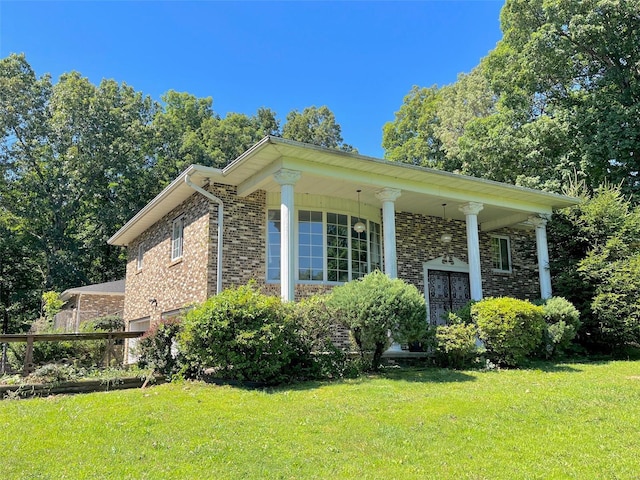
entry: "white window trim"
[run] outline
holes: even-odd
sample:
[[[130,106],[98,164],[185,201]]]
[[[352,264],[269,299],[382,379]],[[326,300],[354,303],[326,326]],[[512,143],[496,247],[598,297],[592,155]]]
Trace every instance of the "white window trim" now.
[[[309,206],[303,206],[294,209],[294,231],[295,239],[294,258],[295,284],[326,285],[341,285],[346,282],[334,281],[327,280],[328,273],[327,238],[326,228],[328,213],[347,215],[348,219],[347,228],[351,229],[351,217],[359,218],[357,214],[350,211],[338,209],[326,209]],[[323,280],[299,280],[299,211],[313,211],[322,213],[323,239]],[[265,235],[266,239],[265,260],[265,280],[267,284],[279,284],[280,280],[269,279],[268,277],[269,221],[268,212],[271,210],[278,210],[277,206],[271,207],[267,206],[266,213]],[[381,228],[381,223],[380,219],[370,218],[363,216],[367,226],[366,234],[367,250],[367,268],[371,272],[371,242],[369,229],[372,222],[378,224]],[[352,235],[350,231],[348,238],[348,281],[353,280],[352,255]],[[383,247],[382,230],[380,227],[379,249],[380,248],[379,256],[382,258]]]
[[[170,241],[171,249],[171,261],[175,261],[180,259],[183,257],[184,249],[184,215],[181,215],[172,221],[171,236],[171,243]],[[179,255],[175,255],[176,251],[176,247],[175,244],[177,240],[174,235],[176,227],[180,223],[180,236],[178,237],[180,241]]]
[[[144,261],[144,243],[142,242],[138,245],[137,262],[136,260],[137,271],[138,271],[142,270]]]
[[[511,246],[510,237],[505,235],[491,235],[491,242],[493,242],[493,239],[505,239],[507,243],[507,259],[509,267],[507,270],[499,268],[495,268],[493,265],[493,250],[492,253],[492,271],[496,273],[512,273],[512,265]],[[491,246],[492,250],[493,248],[492,244]]]

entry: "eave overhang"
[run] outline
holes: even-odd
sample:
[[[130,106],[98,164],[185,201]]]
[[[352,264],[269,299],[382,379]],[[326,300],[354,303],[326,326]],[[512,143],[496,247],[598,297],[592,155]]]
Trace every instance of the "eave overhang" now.
[[[302,175],[295,187],[296,192],[355,200],[357,188],[361,190],[362,204],[376,205],[380,203],[375,196],[376,192],[387,187],[400,189],[403,193],[396,201],[395,210],[435,216],[443,215],[442,203],[446,203],[447,218],[464,221],[464,216],[456,207],[467,202],[482,202],[485,207],[479,216],[480,228],[485,231],[521,223],[530,216],[539,214],[548,215],[554,210],[577,204],[579,199],[418,166],[403,164],[269,136],[264,138],[223,169],[192,165],[128,222],[109,240],[110,244],[125,246],[194,193],[183,181],[188,174],[194,182],[201,186],[209,182],[237,186],[239,196],[246,196],[258,190],[277,193],[281,186],[273,179],[273,173],[282,168],[302,171]]]

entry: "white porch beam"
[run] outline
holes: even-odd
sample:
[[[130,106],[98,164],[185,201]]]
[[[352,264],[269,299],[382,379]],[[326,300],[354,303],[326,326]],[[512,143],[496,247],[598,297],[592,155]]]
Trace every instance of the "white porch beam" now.
[[[281,169],[274,173],[274,179],[281,185],[281,285],[281,296],[284,301],[293,301],[295,297],[295,270],[294,243],[295,239],[294,232],[294,186],[301,176],[301,172],[287,169]]]
[[[530,218],[530,214],[515,214],[507,216],[495,220],[487,221],[481,223],[480,228],[483,232],[487,232],[491,231],[505,227],[512,226],[526,221]]]
[[[536,237],[536,242],[541,298],[546,299],[551,298],[552,294],[551,280],[547,239],[546,229],[547,219],[539,216],[533,216],[529,218],[529,222],[535,227]]]
[[[237,186],[237,196],[242,197],[249,195],[257,190],[264,188],[269,183],[270,183],[273,176],[276,172],[282,168],[281,161],[277,161],[254,174]]]
[[[395,207],[394,203],[396,199],[400,197],[401,193],[400,189],[389,188],[386,188],[376,193],[376,197],[382,202],[383,218],[383,235],[384,257],[385,272],[389,277],[393,279],[397,278],[397,265],[396,242],[395,215]]]
[[[472,300],[482,300],[482,285],[480,255],[478,227],[478,222],[477,215],[484,207],[482,203],[474,202],[470,202],[458,208],[465,216],[466,220],[466,226],[468,257],[470,285],[470,291]]]

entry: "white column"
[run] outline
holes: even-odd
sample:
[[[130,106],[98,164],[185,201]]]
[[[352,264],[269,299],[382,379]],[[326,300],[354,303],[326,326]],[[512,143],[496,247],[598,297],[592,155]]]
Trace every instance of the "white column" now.
[[[383,218],[383,235],[384,257],[385,272],[389,277],[393,279],[397,278],[396,234],[395,227],[395,209],[394,202],[401,194],[400,189],[386,188],[376,193],[376,197],[382,202]]]
[[[281,186],[281,266],[281,270],[280,274],[281,278],[281,296],[284,301],[293,301],[295,294],[295,269],[294,207],[294,186],[302,174],[298,171],[286,169],[281,169],[274,174],[274,178]]]
[[[549,258],[546,229],[547,219],[539,216],[534,216],[529,218],[529,222],[535,227],[536,237],[536,242],[538,262],[539,277],[541,296],[542,299],[546,299],[551,298],[552,294],[551,279],[549,264]]]
[[[466,228],[470,285],[471,298],[474,300],[482,300],[482,285],[480,255],[478,227],[478,222],[477,215],[483,208],[483,204],[476,202],[470,202],[459,207],[460,211],[465,214],[466,220]]]

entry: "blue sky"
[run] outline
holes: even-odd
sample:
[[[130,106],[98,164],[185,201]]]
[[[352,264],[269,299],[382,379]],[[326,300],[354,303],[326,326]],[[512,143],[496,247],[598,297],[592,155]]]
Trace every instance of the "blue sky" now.
[[[382,158],[382,126],[390,121],[413,85],[425,86],[450,84],[462,72],[468,72],[500,41],[499,14],[503,0],[374,2],[362,1],[284,2],[156,1],[28,1],[0,0],[0,57],[22,52],[38,75],[50,73],[55,81],[61,73],[77,70],[96,84],[106,77],[128,84],[157,100],[168,90],[186,91],[199,97],[213,97],[214,111],[223,116],[230,112],[253,114],[261,106],[272,108],[283,122],[289,110],[326,105],[335,113],[345,141],[357,148],[361,154]]]

